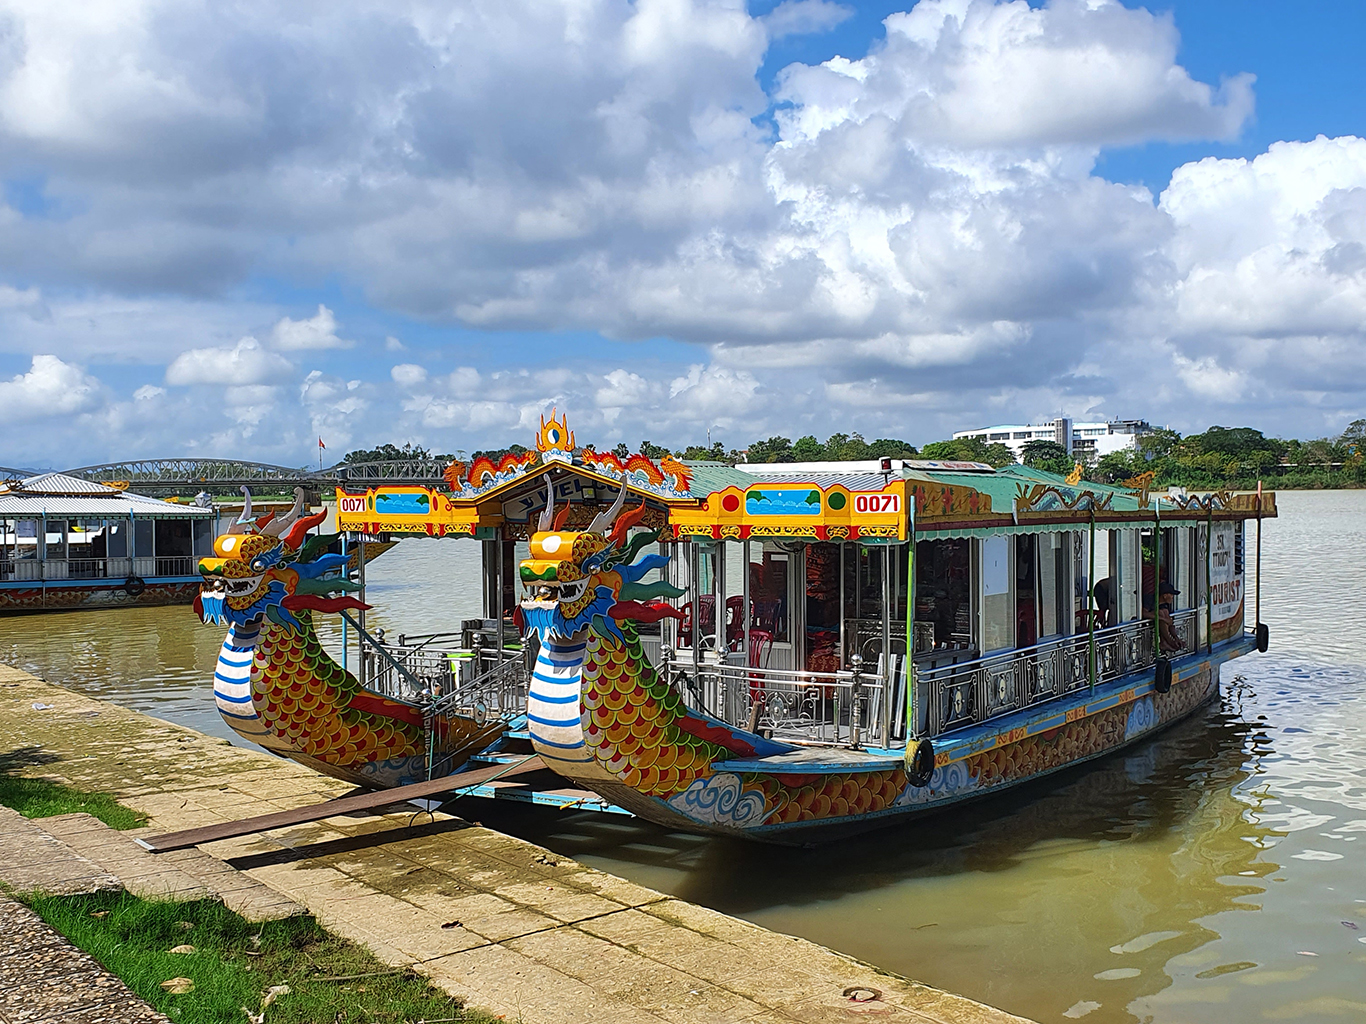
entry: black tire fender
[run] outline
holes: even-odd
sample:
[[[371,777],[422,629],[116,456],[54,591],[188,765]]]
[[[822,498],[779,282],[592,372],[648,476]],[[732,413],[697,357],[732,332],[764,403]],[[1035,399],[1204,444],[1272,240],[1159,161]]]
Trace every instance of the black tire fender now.
[[[146,587],[145,581],[135,575],[131,575],[124,581],[123,588],[126,594],[131,597],[136,597],[140,595],[145,591]]]
[[[1255,638],[1256,636],[1256,649],[1261,653],[1266,653],[1269,647],[1269,629],[1266,623],[1258,623],[1256,627]]]
[[[1166,693],[1170,691],[1172,684],[1172,666],[1169,659],[1163,658],[1156,662],[1155,672],[1154,689],[1157,693]]]
[[[922,787],[928,785],[935,767],[935,758],[931,741],[927,738],[909,741],[905,761],[908,782],[913,786]]]

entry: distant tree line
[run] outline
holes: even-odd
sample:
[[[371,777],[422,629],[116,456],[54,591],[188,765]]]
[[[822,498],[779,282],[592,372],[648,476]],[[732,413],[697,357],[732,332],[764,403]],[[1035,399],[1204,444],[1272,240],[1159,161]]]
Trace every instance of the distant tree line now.
[[[1366,419],[1357,419],[1337,438],[1302,440],[1269,438],[1256,428],[1214,426],[1199,434],[1186,435],[1163,428],[1138,437],[1136,448],[1107,454],[1082,469],[1087,480],[1117,484],[1151,470],[1155,486],[1252,488],[1259,479],[1279,488],[1322,488],[1366,486]],[[687,461],[706,460],[727,463],[788,463],[889,458],[980,462],[999,468],[1017,461],[1008,445],[976,437],[935,441],[918,448],[903,440],[883,438],[869,442],[856,432],[831,434],[824,442],[809,434],[794,440],[779,435],[751,442],[745,449],[728,448],[721,442],[672,450],[644,439],[635,449],[621,442],[613,450],[621,459],[637,452],[655,460],[668,455]],[[1025,443],[1020,461],[1031,467],[1065,476],[1074,470],[1076,459],[1060,443],[1039,439]],[[353,451],[344,456],[347,463],[399,460],[466,458],[465,454],[435,455],[421,446],[384,444],[377,448]],[[487,456],[496,459],[506,452],[524,453],[525,446],[513,445],[507,448],[474,452],[469,459]]]

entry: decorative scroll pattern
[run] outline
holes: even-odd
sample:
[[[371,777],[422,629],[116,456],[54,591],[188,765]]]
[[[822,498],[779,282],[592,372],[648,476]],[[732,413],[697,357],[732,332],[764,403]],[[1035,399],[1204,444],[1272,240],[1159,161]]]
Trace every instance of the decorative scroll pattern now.
[[[1111,491],[1099,496],[1092,491],[1066,487],[1061,488],[1052,485],[1038,484],[1027,487],[1019,483],[1015,500],[1016,511],[1021,513],[1063,511],[1110,511],[1113,495]]]

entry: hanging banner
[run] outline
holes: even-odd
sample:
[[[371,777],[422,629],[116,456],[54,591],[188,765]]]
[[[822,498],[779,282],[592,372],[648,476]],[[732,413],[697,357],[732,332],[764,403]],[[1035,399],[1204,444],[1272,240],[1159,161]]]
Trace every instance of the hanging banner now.
[[[1224,639],[1241,629],[1244,578],[1237,550],[1237,532],[1239,524],[1227,522],[1214,524],[1212,539],[1213,545],[1210,558],[1213,617],[1216,640]]]

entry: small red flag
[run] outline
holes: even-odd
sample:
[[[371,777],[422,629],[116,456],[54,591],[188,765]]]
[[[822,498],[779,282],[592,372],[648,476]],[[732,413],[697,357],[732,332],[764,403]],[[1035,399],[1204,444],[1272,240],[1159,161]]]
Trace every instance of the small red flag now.
[[[325,449],[326,447],[321,437],[319,437],[318,442],[318,447],[321,449]]]

